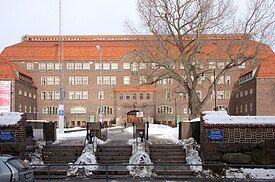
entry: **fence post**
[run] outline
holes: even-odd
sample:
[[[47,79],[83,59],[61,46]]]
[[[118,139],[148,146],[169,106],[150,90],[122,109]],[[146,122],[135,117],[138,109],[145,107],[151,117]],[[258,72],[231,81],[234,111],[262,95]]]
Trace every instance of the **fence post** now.
[[[108,164],[106,164],[106,181],[108,182]]]
[[[224,179],[228,178],[226,176],[227,165],[225,164],[223,165],[224,171]]]
[[[48,163],[47,166],[48,172],[47,170],[48,176],[48,181],[50,181],[50,165]]]
[[[164,163],[164,169],[165,181],[167,180],[166,173],[166,165]]]

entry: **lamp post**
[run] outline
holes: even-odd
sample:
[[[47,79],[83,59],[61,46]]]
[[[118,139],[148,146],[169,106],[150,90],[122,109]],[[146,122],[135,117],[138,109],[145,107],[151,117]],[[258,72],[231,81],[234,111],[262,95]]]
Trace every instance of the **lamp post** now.
[[[102,62],[102,49],[98,44],[96,47],[97,51],[98,50],[100,55],[99,56],[100,66],[101,64],[100,73],[101,80],[100,89],[100,105],[99,118],[99,122],[103,122],[103,110],[102,106],[103,108],[102,104],[103,98],[103,92],[102,94],[103,89],[102,86],[103,88],[103,84],[102,71],[103,67]]]
[[[214,68],[213,72],[214,70],[214,84],[213,82],[214,86],[214,110],[217,111],[217,94],[216,81],[216,73]]]

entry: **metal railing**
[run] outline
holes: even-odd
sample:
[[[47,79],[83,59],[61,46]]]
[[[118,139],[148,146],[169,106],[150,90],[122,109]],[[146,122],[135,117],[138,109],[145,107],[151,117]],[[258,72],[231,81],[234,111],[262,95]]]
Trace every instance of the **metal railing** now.
[[[107,181],[115,177],[110,175],[112,175],[112,168],[117,167],[125,167],[126,171],[128,166],[133,166],[146,167],[153,166],[153,172],[157,172],[156,167],[163,169],[164,174],[159,176],[156,174],[151,177],[141,178],[145,180],[150,179],[154,180],[155,179],[161,179],[165,181],[169,179],[174,179],[173,176],[168,174],[169,170],[173,167],[186,167],[187,171],[191,166],[199,166],[205,169],[217,168],[222,169],[222,174],[220,174],[218,178],[214,177],[215,180],[224,181],[234,181],[239,180],[246,181],[244,180],[251,181],[274,181],[274,179],[268,180],[270,179],[257,179],[247,178],[245,179],[236,177],[232,178],[228,178],[226,171],[230,168],[258,168],[271,169],[275,169],[275,165],[247,165],[225,164],[168,164],[131,164],[125,163],[123,164],[52,164],[36,165],[32,165],[35,173],[35,178],[39,180],[39,175],[46,174],[46,179],[49,181],[56,178],[57,175],[63,176],[59,178],[69,178],[73,177],[67,176],[67,170],[71,167],[76,167],[83,168],[86,166],[98,166],[104,174],[101,174],[102,178],[99,178]],[[210,176],[201,176],[203,175],[197,176],[196,174],[192,174],[192,176],[188,177],[181,176],[177,177],[174,176],[176,180],[192,179],[196,180],[200,180],[207,179],[207,180],[214,179]],[[56,167],[63,170],[64,174],[59,174],[55,171],[54,175],[51,173],[51,169],[56,171]],[[133,177],[129,175],[125,175],[125,179],[133,179]],[[84,176],[93,179],[94,174],[89,176]]]

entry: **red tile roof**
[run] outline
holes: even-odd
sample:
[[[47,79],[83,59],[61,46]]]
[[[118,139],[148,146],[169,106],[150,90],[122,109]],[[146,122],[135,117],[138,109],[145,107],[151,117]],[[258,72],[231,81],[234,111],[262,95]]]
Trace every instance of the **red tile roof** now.
[[[259,67],[258,74],[257,72],[257,77],[275,77],[275,54],[274,54],[270,56],[261,62],[260,61]]]
[[[115,86],[113,89],[114,92],[155,92],[156,90],[156,86],[154,85],[142,85],[138,86]]]
[[[30,78],[32,78],[29,73],[18,65],[14,63],[13,63],[5,58],[1,56],[0,57],[0,79],[18,79],[18,77],[16,71],[17,71],[22,74]]]
[[[95,60],[99,59],[100,54],[96,47],[98,44],[102,49],[102,60],[118,60],[131,51],[146,49],[146,47],[154,47],[153,35],[144,35],[140,36],[132,35],[100,35],[96,36],[63,36],[64,42],[64,60]],[[7,47],[3,50],[2,55],[14,61],[17,60],[31,61],[36,60],[59,60],[59,47],[58,36],[25,36],[20,43]],[[239,34],[226,34],[222,35],[205,35],[205,42],[201,49],[201,53],[198,59],[203,59],[210,55],[215,58],[220,59],[228,59],[228,55],[226,53],[227,44],[231,44],[233,39],[235,44],[232,46],[232,50],[236,50],[240,47],[237,43],[241,41]],[[262,50],[261,54],[273,54],[272,49],[267,45],[261,44],[260,49]],[[257,44],[250,40],[247,44],[251,45],[247,52],[250,53],[254,51]],[[175,56],[178,54],[175,50],[170,53]]]

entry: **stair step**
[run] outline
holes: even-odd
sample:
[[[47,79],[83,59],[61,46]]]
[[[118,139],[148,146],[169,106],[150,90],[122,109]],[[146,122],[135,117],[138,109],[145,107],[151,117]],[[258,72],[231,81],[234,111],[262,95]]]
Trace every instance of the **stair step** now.
[[[115,153],[105,152],[96,152],[96,156],[130,156],[133,154],[130,152],[119,152]]]
[[[154,156],[150,156],[151,160],[165,159],[170,160],[180,160],[184,159],[185,161],[186,157],[184,156],[158,156],[152,155]]]
[[[152,149],[182,149],[182,146],[180,145],[166,144],[159,144],[157,145],[151,145],[149,146],[151,150]]]
[[[100,148],[98,149],[97,147],[96,151],[99,152],[115,152],[113,153],[120,152],[132,152],[132,149],[124,148],[126,149],[121,148],[123,149],[117,149],[113,148],[115,149],[108,148],[104,149]]]
[[[150,148],[150,152],[167,152],[165,153],[170,152],[179,152],[183,151],[184,153],[185,150],[178,148],[180,149],[160,149],[152,148],[154,149]]]
[[[194,179],[197,177],[190,175],[165,175],[167,176],[163,175],[158,175],[154,178],[157,179],[165,179],[174,180],[178,180],[183,181],[181,180],[188,179],[186,180],[190,179]],[[213,180],[208,180],[211,181]]]
[[[186,153],[182,151],[178,152],[150,152],[150,156],[186,156]]]
[[[129,182],[132,178],[128,173],[126,174],[108,174],[108,179],[129,179]],[[103,180],[107,179],[107,178],[106,174],[94,174],[90,176],[87,178],[92,179],[105,179]]]
[[[97,161],[99,164],[116,164],[129,163],[129,160],[101,160]]]
[[[123,156],[97,156],[97,160],[105,160],[103,159],[108,160],[112,160],[115,159],[113,160],[125,159],[129,160],[130,156],[125,156],[127,155]]]

